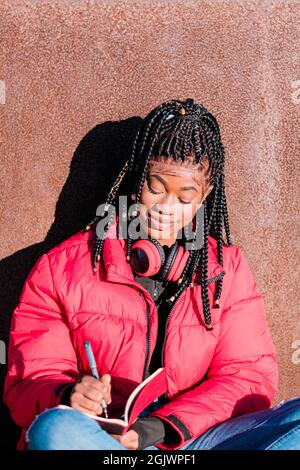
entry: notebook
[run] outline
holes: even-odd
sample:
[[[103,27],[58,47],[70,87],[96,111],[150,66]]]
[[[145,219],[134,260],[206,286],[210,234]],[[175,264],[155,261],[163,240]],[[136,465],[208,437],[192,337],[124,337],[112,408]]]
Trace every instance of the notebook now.
[[[167,391],[167,385],[165,368],[159,368],[141,383],[136,386],[131,393],[128,398],[125,406],[124,413],[121,418],[105,418],[103,415],[97,416],[84,412],[84,414],[99,422],[99,423],[103,429],[112,434],[124,434],[131,426],[144,410],[161,395]],[[65,409],[72,409],[71,407],[61,404],[56,408]]]

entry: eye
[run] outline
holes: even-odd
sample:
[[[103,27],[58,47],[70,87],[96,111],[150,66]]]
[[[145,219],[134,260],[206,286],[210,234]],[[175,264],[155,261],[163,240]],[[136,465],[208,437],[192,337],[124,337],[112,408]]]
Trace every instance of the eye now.
[[[147,182],[147,188],[149,192],[155,195],[161,194],[161,192],[157,192],[152,189]],[[192,201],[184,201],[180,199],[179,200],[181,204],[191,204]]]
[[[147,189],[148,189],[150,193],[157,195],[161,193],[159,192],[157,192],[152,189],[147,182]]]
[[[180,203],[185,204],[191,204],[191,201],[186,201],[180,200]]]

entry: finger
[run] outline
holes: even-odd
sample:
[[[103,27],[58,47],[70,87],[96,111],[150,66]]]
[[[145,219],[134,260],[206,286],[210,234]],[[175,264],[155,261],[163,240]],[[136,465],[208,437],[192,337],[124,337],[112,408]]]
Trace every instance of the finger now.
[[[98,389],[96,390],[101,390],[102,388],[102,384],[99,380],[92,376],[84,376],[81,381],[81,382],[83,385],[92,387]]]
[[[102,413],[102,408],[100,403],[98,402],[93,401],[88,398],[80,393],[76,392],[72,395],[72,403],[79,405],[81,407],[86,409],[86,411],[95,413],[96,414]]]
[[[86,409],[82,407],[77,403],[73,403],[72,406],[73,409],[80,411],[84,413],[88,413],[92,415],[96,416],[98,415],[94,412]]]
[[[112,400],[111,399],[111,375],[109,374],[104,374],[101,378],[100,380],[102,383],[104,387],[103,392],[104,396],[103,396],[107,403],[110,404]]]
[[[81,382],[84,386],[87,386],[93,388],[102,393],[102,395],[106,394],[109,390],[110,393],[111,385],[111,378],[110,374],[104,374],[99,381],[98,379],[97,379],[91,376],[85,376]],[[83,390],[80,387],[79,390]]]
[[[104,398],[104,394],[102,390],[99,390],[95,388],[90,386],[86,386],[82,385],[83,386],[78,386],[77,389],[78,393],[82,394],[83,395],[90,400],[91,400],[98,403]]]
[[[129,441],[127,442],[137,442],[139,436],[137,432],[135,430],[131,429],[132,430],[128,430],[123,436],[125,437],[126,435],[126,439]]]
[[[111,378],[110,374],[105,374],[100,378],[100,382],[102,382],[105,386],[109,387],[111,384]]]
[[[75,390],[97,401],[101,401],[104,398],[110,405],[111,401],[111,383],[110,385],[111,378],[110,374],[104,374],[103,378],[104,382],[98,380],[91,376],[84,376],[79,384],[78,382],[74,390]],[[92,393],[95,391],[95,394]]]
[[[80,383],[76,385],[75,390],[93,400],[100,402],[107,392],[106,386],[104,385],[99,381],[95,379],[97,383],[87,380],[83,381]]]
[[[109,386],[102,384],[101,395],[102,395],[101,400],[104,399],[107,403],[111,403],[111,387],[112,386],[108,385]]]
[[[126,447],[128,449],[132,450],[136,450],[138,447],[138,437],[136,432],[134,431],[128,431],[123,435],[121,436],[120,443]]]
[[[109,388],[103,395],[104,400],[108,403],[106,404],[111,404],[112,400],[111,395],[111,388]]]

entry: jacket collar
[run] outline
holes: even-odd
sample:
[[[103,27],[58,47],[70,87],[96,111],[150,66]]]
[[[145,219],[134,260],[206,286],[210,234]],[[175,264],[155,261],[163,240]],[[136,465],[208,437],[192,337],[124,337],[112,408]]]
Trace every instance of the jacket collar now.
[[[118,239],[116,231],[117,226],[117,222],[115,221],[110,228],[106,235],[103,247],[103,261],[107,280],[112,282],[135,283],[134,274],[129,263],[126,261],[126,240],[122,238]],[[219,264],[217,257],[217,243],[215,239],[210,236],[208,238],[208,282],[222,272],[225,272],[223,266]],[[194,280],[198,280],[198,272],[194,276]]]

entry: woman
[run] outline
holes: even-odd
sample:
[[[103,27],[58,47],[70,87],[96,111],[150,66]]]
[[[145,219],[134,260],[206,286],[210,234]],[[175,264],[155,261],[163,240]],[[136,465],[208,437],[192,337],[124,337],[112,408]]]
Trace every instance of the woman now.
[[[224,184],[224,149],[217,120],[204,106],[188,98],[185,102],[173,100],[156,107],[146,116],[134,142],[131,158],[124,166],[109,194],[105,205],[87,227],[40,257],[27,279],[12,320],[9,350],[9,370],[6,380],[4,398],[16,423],[24,428],[18,449],[242,449],[300,449],[300,399],[294,398],[270,409],[278,387],[276,355],[267,323],[263,300],[242,250],[231,243]],[[126,399],[126,382],[131,381],[139,383],[159,367],[165,367],[168,391],[147,407],[123,437],[108,433],[81,411],[102,415],[101,400],[107,400],[109,417],[121,417]],[[86,339],[91,342],[101,380],[97,380],[91,374],[83,346]],[[127,218],[126,202],[134,202]],[[60,404],[68,404],[70,409],[56,408]],[[222,239],[224,226],[227,242]]]

